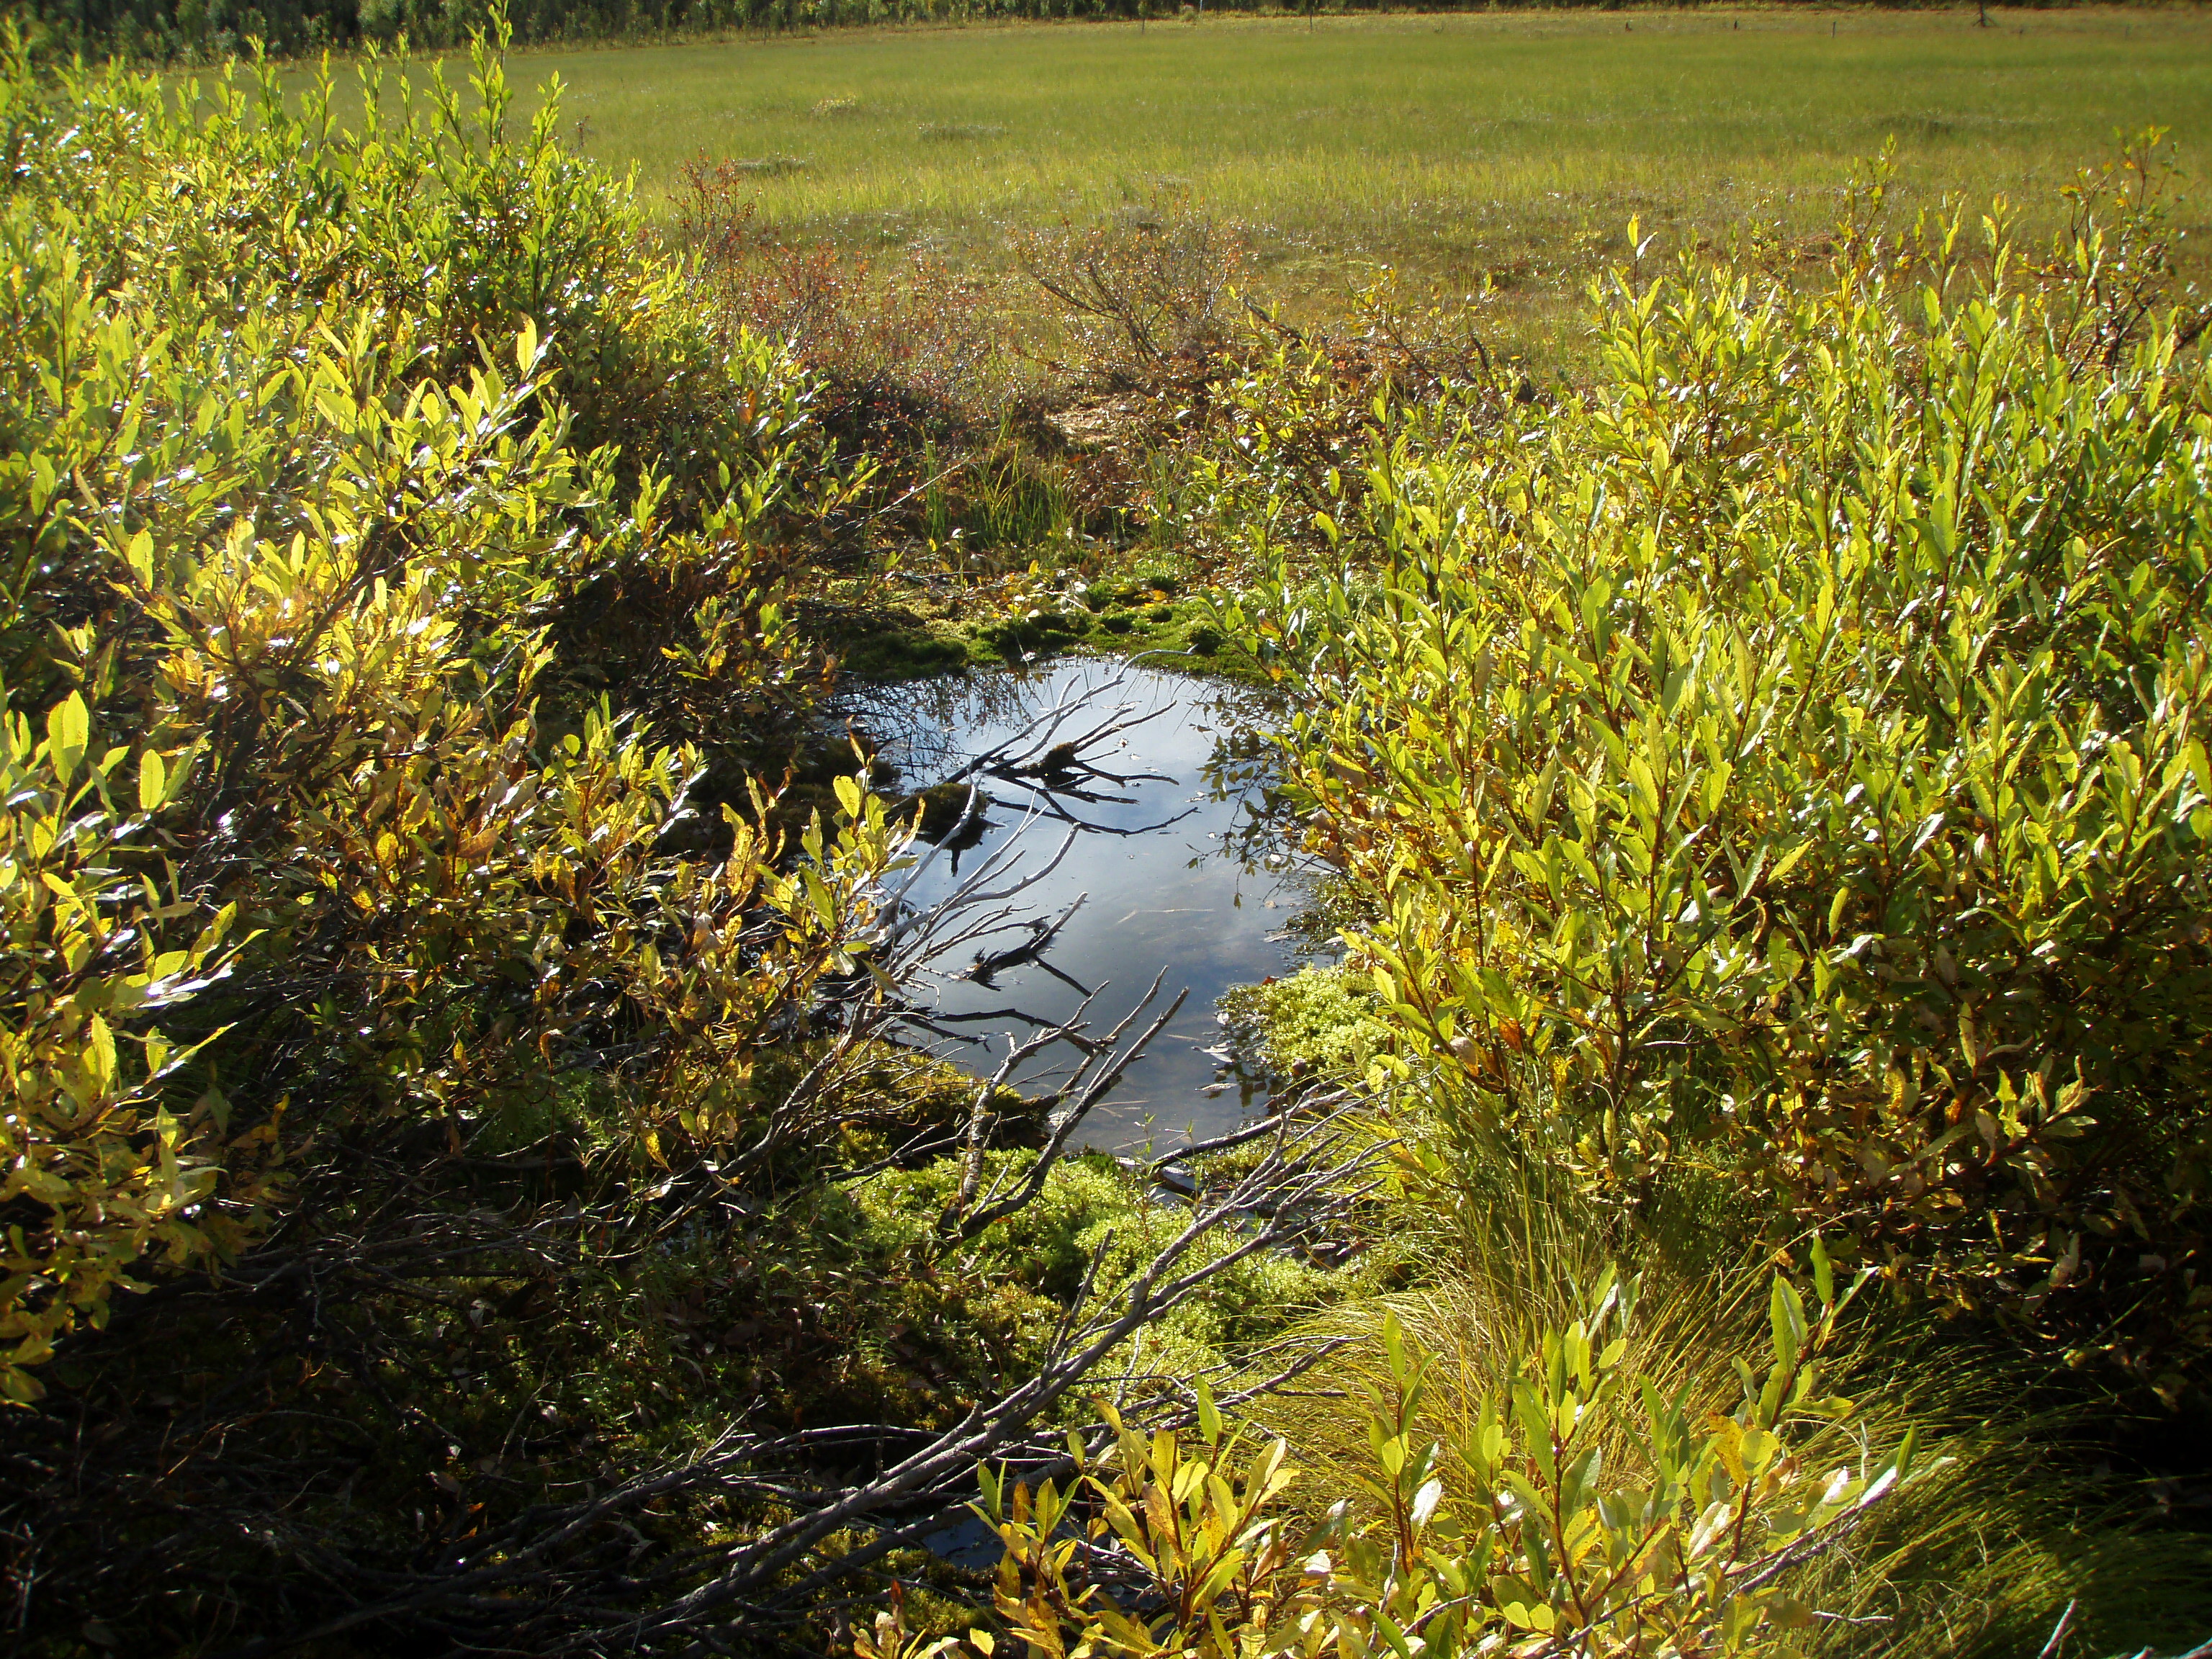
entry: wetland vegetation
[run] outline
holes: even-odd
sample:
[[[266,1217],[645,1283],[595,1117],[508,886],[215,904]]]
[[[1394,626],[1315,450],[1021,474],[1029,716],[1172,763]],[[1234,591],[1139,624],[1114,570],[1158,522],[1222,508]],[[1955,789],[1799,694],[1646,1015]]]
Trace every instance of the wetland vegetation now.
[[[0,759],[7,1160],[0,1195],[0,1534],[9,1641],[25,1653],[1037,1656],[2186,1655],[2212,1638],[2211,769],[2212,375],[2194,241],[2212,39],[2196,10],[1902,13],[1772,9],[884,29],[513,56],[504,15],[445,59],[221,63],[216,24],[137,40],[161,64],[70,63],[90,22],[8,30],[0,82]]]

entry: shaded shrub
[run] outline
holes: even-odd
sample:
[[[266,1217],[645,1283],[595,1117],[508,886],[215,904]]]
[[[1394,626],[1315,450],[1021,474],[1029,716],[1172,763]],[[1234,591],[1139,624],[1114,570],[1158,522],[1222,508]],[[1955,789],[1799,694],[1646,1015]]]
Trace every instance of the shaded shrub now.
[[[804,382],[756,341],[726,349],[683,319],[680,267],[628,256],[637,227],[627,195],[557,151],[548,119],[513,143],[498,63],[479,52],[474,127],[441,84],[395,123],[374,115],[351,136],[333,127],[326,85],[291,118],[265,71],[254,95],[69,73],[41,88],[19,57],[9,68],[0,466],[8,538],[0,622],[13,789],[6,822],[12,1070],[23,1092],[2,1202],[10,1224],[0,1304],[9,1392],[36,1395],[31,1370],[78,1320],[98,1323],[149,1249],[174,1264],[231,1255],[264,1217],[292,1129],[470,1115],[539,1073],[548,1048],[587,1030],[653,1025],[712,987],[714,1009],[651,1066],[717,1070],[830,966],[835,950],[787,981],[744,935],[744,918],[791,901],[771,839],[740,829],[731,861],[714,873],[656,869],[652,848],[687,768],[684,738],[806,696],[763,548],[805,427]],[[635,626],[662,690],[640,686],[665,736],[577,690],[555,643],[580,608],[605,639]],[[674,907],[732,928],[728,940],[670,958],[647,948]],[[846,927],[852,896],[832,875],[788,940]],[[610,602],[626,576],[691,602],[656,614]],[[112,162],[92,189],[80,153],[88,131]],[[618,437],[674,459],[624,467]]]

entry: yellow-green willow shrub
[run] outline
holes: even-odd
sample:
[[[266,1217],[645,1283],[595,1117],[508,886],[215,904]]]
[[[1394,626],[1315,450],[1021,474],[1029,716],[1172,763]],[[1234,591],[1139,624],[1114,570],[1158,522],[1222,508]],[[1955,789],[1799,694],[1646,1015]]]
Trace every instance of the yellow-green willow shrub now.
[[[722,813],[711,860],[678,862],[657,847],[703,736],[761,708],[804,707],[811,674],[769,574],[776,524],[823,512],[847,489],[807,423],[808,382],[765,342],[717,339],[687,314],[684,267],[640,251],[628,191],[557,149],[546,119],[516,137],[496,58],[478,50],[472,118],[445,88],[349,133],[333,125],[327,80],[292,114],[265,72],[252,100],[230,81],[172,95],[153,80],[71,70],[42,80],[15,46],[0,80],[0,1054],[6,1085],[0,1200],[0,1395],[32,1399],[55,1345],[161,1263],[220,1265],[284,1203],[286,1147],[376,1117],[470,1120],[545,1082],[562,1047],[628,1033],[645,1053],[629,1110],[635,1156],[660,1164],[745,1130],[744,1102],[702,1113],[689,1080],[742,1079],[747,1055],[830,975],[851,975],[897,834],[856,794],[834,834],[817,823],[789,853],[755,811]],[[574,685],[563,641],[632,635],[657,728]],[[648,591],[660,613],[626,617],[614,592]]]
[[[1299,692],[1285,738],[1312,843],[1342,868],[1373,918],[1352,944],[1443,1126],[1419,1154],[1423,1181],[1449,1188],[1453,1122],[1513,1125],[1626,1207],[1733,1188],[1732,1214],[1778,1242],[1833,1229],[1892,1278],[2058,1334],[2081,1362],[2101,1353],[2175,1401],[2212,1353],[2212,1285],[2204,1282],[2212,1073],[2212,768],[2205,756],[2212,679],[2212,379],[2172,313],[2136,303],[2162,234],[2153,204],[2087,191],[2075,237],[2032,261],[1996,212],[1881,237],[1858,198],[1822,280],[1808,283],[1745,260],[1692,255],[1656,281],[1613,283],[1596,310],[1602,368],[1589,391],[1559,405],[1413,413],[1365,457],[1364,511],[1328,532],[1339,570],[1315,580],[1279,558],[1272,584],[1226,618]]]

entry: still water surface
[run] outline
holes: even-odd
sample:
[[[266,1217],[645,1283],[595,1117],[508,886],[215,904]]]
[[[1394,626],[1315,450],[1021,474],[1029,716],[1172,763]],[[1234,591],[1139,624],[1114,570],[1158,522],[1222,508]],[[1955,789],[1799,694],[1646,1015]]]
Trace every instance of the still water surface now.
[[[1265,1091],[1226,1054],[1214,1003],[1224,991],[1292,968],[1291,922],[1309,902],[1310,873],[1280,852],[1261,823],[1268,779],[1241,738],[1265,713],[1255,694],[1196,677],[1095,659],[866,690],[845,711],[879,742],[908,790],[936,784],[1012,739],[1054,708],[1082,700],[1087,711],[1060,729],[1071,738],[1122,708],[1133,724],[1082,753],[1091,772],[1048,779],[981,776],[988,803],[981,841],[935,861],[909,896],[924,905],[945,896],[995,850],[1014,840],[1023,873],[1043,866],[1074,827],[1074,841],[1051,874],[1021,897],[1025,910],[1052,917],[1081,895],[1085,899],[1038,962],[1005,966],[982,981],[963,975],[976,952],[1020,945],[1026,933],[1003,933],[941,964],[918,998],[950,1037],[942,1052],[971,1074],[990,1075],[1015,1036],[1074,1014],[1085,991],[1097,992],[1091,1030],[1100,1033],[1127,1012],[1165,968],[1157,1012],[1185,987],[1189,994],[1179,1014],[1085,1123],[1083,1143],[1113,1152],[1226,1133],[1249,1115]],[[1019,1081],[1025,1094],[1052,1086],[1048,1070],[1032,1070]]]

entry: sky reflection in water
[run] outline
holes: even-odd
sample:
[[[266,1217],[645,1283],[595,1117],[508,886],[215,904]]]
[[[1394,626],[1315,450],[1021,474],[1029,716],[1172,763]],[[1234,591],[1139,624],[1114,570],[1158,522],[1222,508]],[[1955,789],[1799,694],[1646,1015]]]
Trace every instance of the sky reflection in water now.
[[[1043,958],[998,970],[989,986],[957,976],[970,963],[949,960],[925,995],[940,1016],[1002,1015],[948,1028],[985,1041],[945,1044],[946,1056],[973,1074],[989,1075],[1007,1051],[1008,1034],[1032,1029],[1011,1011],[1043,1021],[1066,1018],[1081,1002],[1080,987],[1097,992],[1091,1030],[1103,1031],[1128,1012],[1164,967],[1159,1009],[1182,987],[1190,992],[1179,1014],[1085,1124],[1084,1143],[1113,1152],[1227,1132],[1265,1097],[1254,1081],[1223,1059],[1215,1001],[1227,989],[1292,969],[1289,925],[1309,902],[1309,877],[1266,839],[1247,861],[1265,780],[1223,750],[1259,714],[1254,693],[1190,676],[1094,660],[1066,660],[1027,669],[869,690],[848,707],[854,723],[879,739],[910,790],[942,781],[1071,695],[1089,696],[1100,714],[1069,723],[1068,734],[1089,728],[1118,703],[1153,717],[1085,752],[1090,765],[1130,781],[1083,781],[1091,799],[1058,799],[1088,824],[1049,877],[1022,896],[1025,910],[1050,916],[1088,895]],[[965,873],[1018,832],[1022,873],[1049,860],[1069,825],[1042,814],[1023,826],[1036,787],[991,776],[981,781],[990,801],[983,840],[958,856]],[[925,906],[951,892],[959,879],[941,856],[910,896]],[[1026,1094],[1050,1086],[1049,1077],[1032,1069],[1021,1083]],[[1007,933],[982,946],[1001,951],[1023,940]]]

